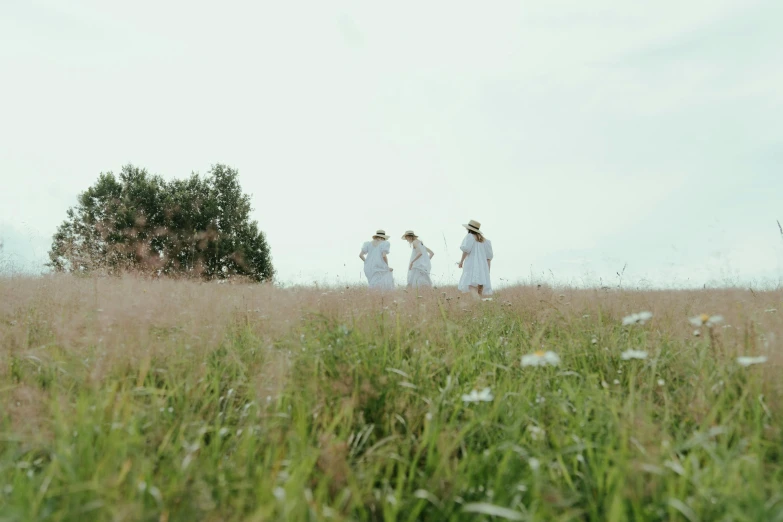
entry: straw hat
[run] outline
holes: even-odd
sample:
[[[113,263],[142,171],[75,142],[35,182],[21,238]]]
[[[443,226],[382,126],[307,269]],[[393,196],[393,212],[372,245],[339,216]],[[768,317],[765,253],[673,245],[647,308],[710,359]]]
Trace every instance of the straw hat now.
[[[419,237],[413,232],[415,231],[412,230],[407,230],[403,235],[401,239],[405,239],[408,237],[412,237],[415,239]]]
[[[385,231],[379,228],[373,236],[374,237],[381,237],[385,240],[389,238],[391,236],[386,235]]]
[[[470,220],[468,224],[463,224],[464,227],[470,231],[476,232],[477,233],[481,233],[480,231],[481,223],[478,222],[474,220]]]

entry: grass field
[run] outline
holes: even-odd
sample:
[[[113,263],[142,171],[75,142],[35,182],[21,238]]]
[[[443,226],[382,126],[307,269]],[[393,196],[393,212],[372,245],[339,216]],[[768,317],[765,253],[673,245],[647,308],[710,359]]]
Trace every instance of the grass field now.
[[[645,292],[514,287],[498,291],[491,301],[475,302],[448,288],[422,293],[370,294],[363,288],[329,289],[207,284],[132,279],[48,277],[0,280],[0,521],[440,520],[620,521],[624,520],[783,521],[783,389],[781,349],[783,293],[724,290]],[[523,357],[539,350],[555,352],[559,365],[522,365]],[[695,331],[688,319],[703,313],[723,315],[724,322]],[[623,317],[644,310],[655,314],[646,324],[622,325]],[[739,356],[766,356],[765,363],[742,366]],[[629,349],[646,352],[646,358],[622,359]],[[524,358],[526,364],[556,359],[550,356]]]

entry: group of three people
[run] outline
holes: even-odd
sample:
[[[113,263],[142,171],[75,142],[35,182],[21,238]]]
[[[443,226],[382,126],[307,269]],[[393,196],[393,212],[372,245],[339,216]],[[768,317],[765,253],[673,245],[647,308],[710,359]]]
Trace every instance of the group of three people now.
[[[491,261],[493,257],[492,243],[480,231],[481,224],[473,219],[467,224],[462,225],[467,229],[467,234],[461,245],[462,257],[457,266],[463,270],[458,287],[461,292],[473,292],[479,296],[490,295],[492,291],[490,276]],[[394,289],[393,269],[389,267],[387,255],[390,251],[389,237],[384,230],[377,230],[370,241],[364,243],[359,256],[364,263],[364,269],[370,288],[387,289]],[[407,240],[412,250],[407,279],[407,286],[411,288],[421,288],[432,287],[431,274],[431,260],[434,254],[412,230],[407,230],[401,239]]]

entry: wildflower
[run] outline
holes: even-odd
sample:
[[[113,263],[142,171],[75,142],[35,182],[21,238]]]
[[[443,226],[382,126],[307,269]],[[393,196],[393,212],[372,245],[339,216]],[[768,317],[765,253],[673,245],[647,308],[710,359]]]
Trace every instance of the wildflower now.
[[[627,316],[622,319],[622,325],[625,326],[636,324],[643,325],[654,316],[650,311],[642,311],[644,312],[635,313]]]
[[[532,440],[537,441],[543,439],[546,433],[546,431],[540,427],[529,425],[528,430],[530,433]]]
[[[591,344],[594,345],[598,343],[598,342],[597,338],[593,337],[591,340]]]
[[[689,319],[690,323],[697,327],[702,326],[706,326],[710,328],[722,322],[724,317],[717,315],[711,316],[707,314],[703,314]]]
[[[474,390],[469,394],[462,395],[462,401],[466,403],[492,402],[494,398],[489,387],[485,387],[481,392]]]
[[[540,467],[540,462],[537,458],[533,457],[528,460],[528,463],[533,471],[537,471]]]
[[[629,349],[621,353],[621,360],[642,359],[646,359],[648,355],[647,351]]]
[[[697,337],[699,337],[701,334],[700,330],[696,329],[695,331],[694,329],[693,335]]]
[[[273,494],[276,499],[280,501],[281,501],[285,500],[286,494],[285,490],[281,487],[277,486],[273,491]]]
[[[614,379],[613,383],[616,385],[619,385],[620,383],[621,382],[617,379]]]
[[[489,301],[493,301],[493,298],[483,298],[482,301],[485,302]]]
[[[665,381],[662,379],[658,379],[657,384],[659,385],[657,386],[663,387],[665,385]]]
[[[560,363],[560,359],[558,355],[551,351],[544,351],[540,350],[530,354],[524,355],[521,360],[521,364],[523,367],[530,366],[545,366],[549,365],[556,366]]]
[[[219,430],[218,434],[220,437],[224,437],[229,433],[229,429],[225,427],[223,427]]]
[[[745,367],[752,365],[758,364],[762,364],[767,362],[767,357],[765,356],[752,357],[746,356],[741,356],[737,358],[737,363],[742,366]]]

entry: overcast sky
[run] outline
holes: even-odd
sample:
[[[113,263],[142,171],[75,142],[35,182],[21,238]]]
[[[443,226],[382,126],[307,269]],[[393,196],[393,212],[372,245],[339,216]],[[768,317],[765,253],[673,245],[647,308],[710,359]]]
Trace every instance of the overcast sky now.
[[[456,283],[463,222],[479,220],[494,245],[493,277],[497,283],[541,279],[574,284],[618,284],[616,272],[626,265],[625,282],[633,284],[699,286],[704,284],[776,282],[783,277],[783,240],[775,222],[783,217],[783,5],[780,0],[659,0],[655,2],[556,0],[471,2],[208,1],[3,0],[0,13],[0,234],[4,259],[29,268],[45,262],[51,236],[78,195],[104,173],[130,162],[170,179],[208,170],[219,161],[239,169],[242,187],[253,195],[254,217],[268,236],[279,277],[283,282],[360,282],[360,245],[379,227],[393,235],[391,259],[398,282],[404,282],[410,250],[399,236],[413,227],[435,254],[432,274],[437,283]]]

